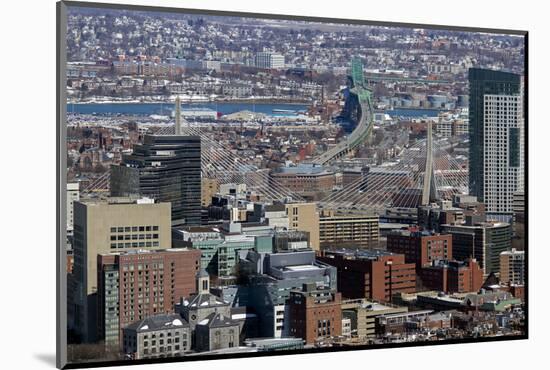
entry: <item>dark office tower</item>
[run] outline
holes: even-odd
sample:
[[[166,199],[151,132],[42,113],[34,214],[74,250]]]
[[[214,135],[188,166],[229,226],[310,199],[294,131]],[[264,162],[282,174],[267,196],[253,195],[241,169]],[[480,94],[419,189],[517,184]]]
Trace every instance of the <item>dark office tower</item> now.
[[[153,198],[162,202],[170,202],[172,209],[172,225],[200,225],[201,221],[201,144],[199,136],[164,135],[146,135],[143,144],[135,145],[132,154],[123,156],[122,165],[113,165],[111,171],[111,196],[126,196],[134,194]]]
[[[470,68],[469,71],[469,165],[469,188],[470,194],[475,195],[480,202],[484,202],[484,142],[485,100],[485,95],[518,95],[520,92],[520,76],[512,73],[490,70],[474,68]]]

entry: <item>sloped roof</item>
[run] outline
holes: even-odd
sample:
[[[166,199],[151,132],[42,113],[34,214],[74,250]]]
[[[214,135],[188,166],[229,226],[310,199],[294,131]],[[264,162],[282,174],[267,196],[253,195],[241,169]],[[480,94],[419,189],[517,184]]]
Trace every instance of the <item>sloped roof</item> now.
[[[204,319],[197,324],[200,325],[204,325],[210,328],[223,327],[238,326],[240,322],[233,320],[230,316],[226,316],[220,313],[213,312]]]
[[[199,294],[194,296],[188,301],[184,301],[184,306],[192,309],[196,308],[214,306],[219,306],[228,305],[229,303],[214,295],[209,293]]]
[[[137,330],[135,332],[146,332],[153,331],[176,328],[182,328],[190,326],[179,314],[160,314],[158,315],[150,316],[144,319],[135,322],[129,325],[125,329]]]

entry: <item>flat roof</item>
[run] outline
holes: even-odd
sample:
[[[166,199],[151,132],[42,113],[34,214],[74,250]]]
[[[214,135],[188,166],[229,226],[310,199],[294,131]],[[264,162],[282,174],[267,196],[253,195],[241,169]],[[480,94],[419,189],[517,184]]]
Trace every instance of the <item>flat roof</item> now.
[[[320,269],[320,267],[313,265],[296,265],[292,266],[286,266],[285,268],[286,270],[295,271],[302,271],[315,270]]]

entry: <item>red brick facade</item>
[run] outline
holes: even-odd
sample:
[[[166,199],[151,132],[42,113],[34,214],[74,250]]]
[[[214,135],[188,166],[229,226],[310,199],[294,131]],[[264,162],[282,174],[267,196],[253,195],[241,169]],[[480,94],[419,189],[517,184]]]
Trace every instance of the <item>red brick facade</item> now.
[[[365,298],[389,302],[393,294],[398,293],[414,293],[416,290],[416,271],[415,264],[411,263],[405,263],[405,257],[401,254],[380,255],[373,259],[354,258],[344,257],[340,255],[317,257],[321,261],[337,268],[337,279],[338,291],[341,292],[343,297],[352,299],[359,298]]]
[[[448,293],[453,293],[476,292],[483,286],[483,271],[475,259],[471,259],[463,263],[455,261],[447,262],[443,264],[421,268],[419,273],[423,286],[428,289],[442,291]]]
[[[404,254],[407,263],[415,263],[418,268],[424,266],[431,265],[432,261],[439,260],[452,260],[452,235],[423,235],[419,232],[408,232],[400,234],[389,234],[387,237],[387,250],[394,253]]]
[[[289,327],[291,336],[305,339],[306,344],[314,344],[316,339],[338,336],[342,335],[342,323],[341,294],[333,291],[315,290],[311,291],[292,291],[289,300],[289,314],[290,320]],[[327,296],[318,297],[324,294]]]
[[[102,322],[101,318],[104,305],[103,293],[105,284],[105,272],[114,270],[118,272],[118,288],[119,325],[120,329],[134,322],[155,314],[164,313],[173,313],[175,303],[183,297],[187,297],[196,292],[196,275],[200,268],[200,251],[192,249],[187,250],[177,249],[171,250],[167,249],[142,253],[130,253],[98,255],[98,301],[100,333]]]

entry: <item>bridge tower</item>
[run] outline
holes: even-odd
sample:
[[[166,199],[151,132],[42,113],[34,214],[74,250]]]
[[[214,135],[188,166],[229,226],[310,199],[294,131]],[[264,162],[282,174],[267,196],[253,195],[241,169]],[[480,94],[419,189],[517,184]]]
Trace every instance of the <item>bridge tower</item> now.
[[[432,202],[438,200],[438,196],[435,181],[435,177],[433,165],[433,153],[432,146],[433,142],[432,131],[432,124],[431,120],[428,120],[427,132],[426,153],[426,157],[424,177],[422,194],[421,205],[427,205]]]
[[[175,135],[181,135],[181,103],[179,95],[177,95],[175,101]]]

